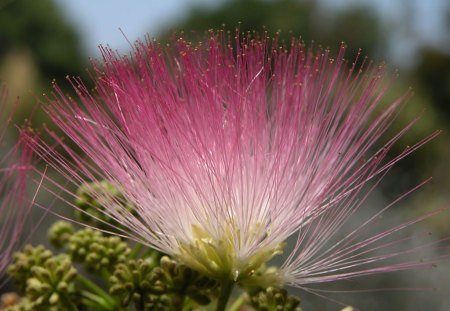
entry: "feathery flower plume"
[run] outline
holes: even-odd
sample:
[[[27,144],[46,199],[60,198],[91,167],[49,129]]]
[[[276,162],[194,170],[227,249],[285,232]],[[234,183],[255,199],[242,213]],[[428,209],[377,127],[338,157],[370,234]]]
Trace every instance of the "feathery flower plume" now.
[[[227,34],[211,34],[203,43],[193,45],[181,38],[166,46],[153,42],[136,42],[131,56],[121,56],[109,48],[102,47],[103,62],[93,62],[96,87],[92,94],[78,78],[70,79],[78,95],[78,100],[65,96],[57,86],[46,107],[53,120],[86,155],[80,156],[54,134],[72,161],[53,151],[42,141],[34,147],[41,156],[76,186],[90,187],[88,182],[106,180],[121,191],[133,208],[108,192],[92,186],[92,195],[107,206],[101,212],[126,228],[121,234],[171,255],[190,267],[216,279],[232,282],[247,282],[259,267],[283,251],[285,241],[290,237],[296,238],[280,268],[269,275],[272,281],[300,287],[308,284],[345,279],[376,273],[396,271],[431,265],[429,261],[392,263],[391,259],[420,249],[402,249],[405,239],[391,239],[401,230],[433,214],[429,214],[383,231],[373,232],[375,221],[391,204],[357,226],[351,227],[347,220],[361,208],[363,201],[388,170],[398,161],[437,135],[438,131],[392,158],[386,157],[394,144],[417,120],[411,122],[390,140],[380,143],[382,136],[393,122],[410,93],[387,105],[381,104],[389,83],[385,77],[385,68],[364,60],[347,67],[343,45],[334,59],[328,50],[306,48],[300,41],[294,40],[286,47],[264,36],[224,39]],[[334,240],[340,231],[347,232],[338,241]],[[63,199],[63,194],[47,188]],[[70,195],[76,195],[60,187]]]
[[[28,200],[26,183],[29,176],[28,175],[32,170],[32,150],[27,147],[23,135],[13,147],[6,150],[6,137],[7,129],[11,124],[11,118],[12,114],[8,112],[7,103],[7,90],[2,84],[0,87],[0,238],[0,275],[3,273],[10,260],[12,253],[17,250],[20,241],[21,235],[31,210],[33,204]]]

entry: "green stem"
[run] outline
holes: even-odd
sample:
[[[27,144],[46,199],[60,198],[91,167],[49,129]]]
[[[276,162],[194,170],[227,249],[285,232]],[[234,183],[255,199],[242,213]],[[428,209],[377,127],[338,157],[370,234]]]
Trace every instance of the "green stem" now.
[[[229,311],[237,311],[246,303],[248,298],[247,294],[243,293],[245,294],[243,294],[235,300],[228,310]]]
[[[103,299],[105,303],[106,303],[109,310],[113,310],[116,306],[116,301],[106,292],[94,283],[88,279],[80,275],[78,275],[77,279],[85,288],[98,296]]]
[[[217,311],[225,311],[227,304],[233,288],[235,283],[231,280],[226,279],[222,281],[220,292],[218,299],[216,310]]]
[[[81,292],[83,303],[83,304],[92,309],[98,310],[99,306],[101,308],[100,310],[110,311],[115,310],[116,310],[115,307],[110,305],[104,298],[90,292],[84,290],[84,291]]]
[[[187,297],[186,297],[182,306],[182,311],[191,311],[193,310],[192,301]]]
[[[61,297],[61,301],[65,307],[66,307],[68,311],[77,311],[79,310],[77,306],[72,302],[70,298],[63,294],[59,296]]]
[[[144,310],[145,300],[144,301],[144,296],[141,292],[139,301],[136,305],[136,310],[139,311]]]
[[[106,268],[102,268],[104,269],[101,269],[100,274],[101,277],[106,283],[108,287],[110,284],[110,273]]]

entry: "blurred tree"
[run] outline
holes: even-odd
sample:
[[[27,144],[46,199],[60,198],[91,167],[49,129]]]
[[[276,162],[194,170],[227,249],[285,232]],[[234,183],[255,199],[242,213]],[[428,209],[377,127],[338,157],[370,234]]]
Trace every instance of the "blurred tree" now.
[[[240,25],[241,31],[260,31],[264,27],[271,33],[281,30],[280,39],[289,40],[291,36],[301,37],[307,43],[313,40],[324,46],[335,48],[344,40],[351,48],[347,58],[352,59],[359,48],[372,57],[379,54],[386,45],[382,35],[381,26],[376,15],[364,6],[351,7],[339,12],[329,12],[320,6],[317,1],[306,0],[302,1],[296,0],[228,0],[220,7],[214,10],[209,10],[198,7],[193,9],[185,20],[173,26],[173,30],[184,30],[186,35],[195,40],[195,32],[201,32],[212,28],[215,29],[222,28],[225,23],[227,29]],[[166,37],[169,33],[163,33],[161,37]]]
[[[8,54],[15,53],[28,53],[31,57],[41,78],[48,80],[54,79],[63,80],[67,74],[80,75],[84,66],[83,54],[81,52],[78,36],[74,29],[64,18],[58,8],[52,0],[0,0],[0,59],[5,58]]]
[[[386,58],[387,48],[386,36],[383,33],[383,25],[380,23],[379,18],[375,12],[367,7],[359,6],[353,6],[332,14],[328,12],[327,19],[329,22],[324,22],[328,26],[324,27],[323,32],[317,34],[318,38],[329,44],[335,44],[340,41],[346,42],[352,50],[360,48],[363,54],[370,56],[371,59],[377,58],[382,59]]]
[[[11,101],[20,96],[20,106],[15,116],[17,123],[21,124],[25,118],[30,118],[33,110],[33,126],[40,127],[42,123],[48,123],[53,128],[46,114],[40,109],[34,109],[36,102],[36,96],[40,96],[44,92],[51,90],[51,81],[55,80],[64,89],[69,89],[65,76],[70,75],[85,77],[86,73],[85,69],[88,59],[82,53],[79,37],[74,27],[69,23],[53,0],[0,0],[0,81],[4,82],[8,87]],[[18,131],[13,131],[15,137]]]
[[[220,29],[224,24],[229,28],[233,28],[239,24],[242,31],[253,30],[259,31],[265,26],[273,32],[278,30],[291,31],[297,35],[302,34],[304,40],[311,40],[311,17],[309,13],[313,12],[316,5],[314,2],[306,1],[301,2],[289,0],[272,1],[250,0],[232,0],[224,3],[224,5],[212,11],[199,7],[193,9],[186,20],[174,25],[174,29],[186,30],[186,34],[189,35],[189,31],[201,32],[210,29]],[[286,32],[282,34],[286,39]]]
[[[425,87],[427,92],[431,97],[436,105],[442,112],[446,114],[447,118],[450,118],[450,54],[444,52],[433,48],[424,48],[421,52],[419,62],[416,71],[416,75],[421,83]]]

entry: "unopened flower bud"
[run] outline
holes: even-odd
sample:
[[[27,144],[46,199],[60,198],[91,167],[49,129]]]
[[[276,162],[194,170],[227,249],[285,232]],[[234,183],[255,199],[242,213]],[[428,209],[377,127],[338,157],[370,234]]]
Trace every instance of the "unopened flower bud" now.
[[[112,272],[116,264],[124,262],[127,258],[131,251],[127,243],[123,241],[118,237],[101,237],[96,239],[90,244],[88,249],[88,253],[85,259],[87,267],[94,271],[99,271],[105,269]]]
[[[289,296],[286,290],[273,287],[269,287],[259,291],[252,295],[250,299],[252,305],[256,310],[265,311],[301,311],[300,305],[300,301],[297,297]]]
[[[15,280],[16,284],[20,290],[25,290],[27,281],[31,276],[31,270],[37,268],[45,263],[48,259],[52,257],[52,252],[41,245],[34,247],[30,245],[26,245],[22,251],[14,254],[12,263],[9,266],[7,271],[10,276]]]
[[[73,226],[71,223],[64,221],[57,221],[52,225],[48,231],[48,237],[53,246],[60,248],[64,246],[69,240],[71,236],[72,235],[73,235],[75,231]]]
[[[88,254],[89,254],[89,250],[91,245],[102,237],[101,232],[90,229],[91,228],[88,228],[77,231],[69,238],[68,245],[68,252],[73,260],[79,262],[83,262]]]
[[[77,275],[77,271],[72,265],[70,258],[66,255],[62,255],[50,258],[41,266],[31,269],[32,277],[28,279],[26,291],[27,297],[33,304],[37,310],[49,310],[50,307],[54,307],[57,310],[65,310],[67,306],[63,305],[74,298],[77,292],[77,291],[74,281]],[[62,299],[63,296],[67,299]]]
[[[204,305],[209,304],[211,300],[210,297],[213,291],[218,285],[217,281],[199,273],[182,264],[178,263],[167,256],[163,256],[160,261],[160,266],[153,269],[150,280],[153,290],[160,293],[173,293],[182,296],[187,296],[199,304]]]

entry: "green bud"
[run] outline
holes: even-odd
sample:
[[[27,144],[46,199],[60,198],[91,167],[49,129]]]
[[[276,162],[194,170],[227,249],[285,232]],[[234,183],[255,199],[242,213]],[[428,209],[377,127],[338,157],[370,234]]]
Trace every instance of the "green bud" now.
[[[49,303],[52,305],[54,305],[58,303],[59,301],[59,294],[57,292],[53,292],[55,293],[52,293],[49,299]]]
[[[33,303],[35,310],[66,310],[67,308],[66,303],[73,301],[78,292],[74,281],[77,276],[77,271],[72,265],[70,258],[66,255],[60,255],[49,259],[41,266],[33,267],[31,270],[32,277],[27,280],[26,294],[29,301]],[[63,296],[67,299],[62,299]]]
[[[64,221],[57,221],[52,225],[48,231],[48,237],[53,246],[60,248],[66,245],[68,242],[72,234],[73,235],[75,231],[75,230],[72,224],[68,222]]]
[[[121,304],[125,307],[133,303],[136,309],[151,310],[175,310],[180,309],[184,297],[188,297],[193,301],[200,305],[206,305],[210,303],[213,291],[217,286],[217,282],[185,266],[180,264],[166,256],[162,256],[157,267],[153,261],[139,260],[129,260],[125,263],[117,265],[113,275],[110,279],[111,284],[110,293],[119,297]]]
[[[32,270],[41,266],[50,258],[53,256],[52,252],[41,245],[34,247],[30,245],[26,245],[23,250],[23,251],[15,253],[13,257],[12,263],[8,266],[7,273],[14,279],[19,290],[24,291],[26,287],[27,281],[32,275]]]
[[[107,206],[108,207],[120,205],[122,210],[123,206],[132,213],[133,209],[131,205],[125,198],[119,189],[115,188],[109,181],[103,180],[105,181],[98,182],[86,183],[78,188],[75,203],[80,210],[77,210],[75,216],[82,222],[93,226],[100,229],[105,229],[109,231],[114,230],[114,227],[122,226],[104,212]]]
[[[206,305],[210,303],[214,291],[218,285],[217,281],[199,273],[182,264],[178,263],[167,256],[163,256],[160,261],[160,266],[154,268],[150,276],[150,280],[153,291],[162,294],[175,294],[179,296],[186,296],[190,298],[200,305]]]
[[[269,287],[258,291],[251,295],[250,298],[251,305],[257,310],[264,311],[301,311],[300,304],[300,300],[293,296],[288,296],[287,290],[273,287]]]
[[[89,253],[90,246],[94,243],[100,240],[102,236],[101,232],[93,230],[89,228],[85,228],[76,232],[70,236],[68,243],[68,252],[73,260],[79,262],[84,262],[86,257]]]
[[[138,308],[138,306],[142,307],[142,305],[153,306],[157,306],[154,304],[161,304],[163,303],[154,293],[150,285],[149,281],[152,270],[155,266],[155,262],[140,259],[138,260],[129,260],[116,266],[115,270],[110,280],[111,284],[110,293],[118,297],[120,301],[121,305],[125,307],[132,303]],[[150,308],[149,310],[154,310]]]
[[[89,247],[89,251],[85,259],[86,265],[90,270],[95,271],[100,271],[104,269],[111,272],[113,271],[116,264],[121,263],[126,261],[131,251],[127,243],[122,241],[119,237],[112,236],[110,237],[101,237],[96,239],[91,243]]]

